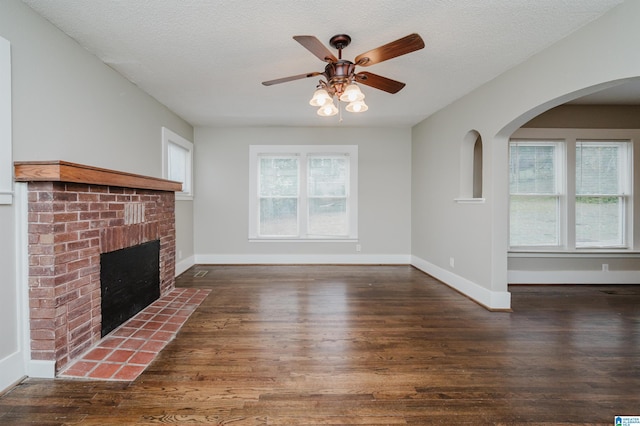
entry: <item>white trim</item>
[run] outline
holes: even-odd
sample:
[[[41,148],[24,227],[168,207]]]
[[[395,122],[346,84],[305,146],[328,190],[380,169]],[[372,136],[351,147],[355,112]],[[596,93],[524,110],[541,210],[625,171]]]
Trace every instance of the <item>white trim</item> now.
[[[640,273],[636,271],[539,271],[508,271],[508,283],[511,284],[640,284]]]
[[[28,376],[36,378],[55,378],[55,361],[37,360],[30,360],[27,368]]]
[[[255,243],[275,242],[298,243],[318,242],[333,243],[356,243],[359,241],[357,238],[351,239],[343,239],[321,238],[298,239],[284,238],[266,237],[264,238],[252,238],[248,239],[248,242]]]
[[[28,242],[27,223],[28,219],[27,192],[27,183],[18,183],[16,187],[16,199],[13,207],[15,220],[14,239],[15,265],[14,274],[15,278],[16,306],[16,329],[17,351],[0,361],[0,389],[8,386],[27,374],[26,366],[30,355],[29,318],[28,293]]]
[[[15,270],[17,291],[19,351],[21,361],[21,365],[13,371],[16,377],[27,375],[31,377],[44,378],[55,378],[55,361],[31,360],[31,349],[29,303],[29,290],[28,269],[29,265],[28,254],[28,183],[17,182],[15,186],[15,201],[14,205],[15,219],[15,242],[16,264]]]
[[[462,204],[480,204],[485,203],[485,198],[456,198],[453,200],[457,203]]]
[[[13,180],[12,139],[11,88],[11,51],[9,41],[0,36],[0,204],[11,204],[13,200],[12,190]]]
[[[17,330],[19,342],[19,350],[21,355],[22,363],[20,370],[15,371],[21,375],[28,374],[28,364],[31,358],[30,316],[29,301],[29,280],[28,235],[28,184],[24,182],[15,183],[15,198],[14,209],[15,231],[15,274],[17,301]]]
[[[6,389],[20,380],[25,375],[20,372],[24,372],[24,361],[22,353],[19,351],[11,354],[0,360],[0,392]]]
[[[20,342],[20,351],[22,352],[23,362],[22,372],[26,373],[27,367],[31,357],[30,342],[30,320],[29,297],[29,272],[28,267],[29,263],[28,252],[28,184],[25,182],[20,182],[15,184],[15,202],[14,206],[15,226],[15,252],[16,260],[15,273],[17,296],[18,318],[17,323]]]
[[[13,202],[13,192],[0,192],[0,205],[3,204],[12,204]]]
[[[511,214],[512,198],[517,197],[542,198],[556,198],[556,212],[555,216],[556,222],[554,237],[555,237],[555,243],[548,241],[541,245],[555,248],[561,247],[564,248],[567,246],[567,240],[572,240],[567,235],[567,229],[573,229],[566,224],[569,216],[567,212],[567,193],[569,192],[567,179],[568,169],[568,161],[567,152],[571,150],[567,148],[565,140],[558,138],[532,139],[526,138],[516,138],[512,136],[508,145],[509,155],[508,163],[511,168],[512,156],[512,148],[527,147],[553,147],[553,169],[555,176],[553,188],[546,192],[521,192],[518,190],[511,192],[511,182],[509,182],[508,204],[509,206],[509,222],[511,222]],[[516,245],[511,245],[511,225],[509,225],[509,244],[511,248],[516,248],[521,247]],[[536,247],[536,244],[529,244],[521,246],[525,248]],[[519,171],[519,151],[517,151],[516,158],[517,165]],[[509,179],[511,180],[511,171]]]
[[[584,251],[510,251],[508,254],[508,258],[640,258],[640,251],[608,251],[586,250]]]
[[[505,310],[510,309],[511,295],[508,291],[492,291],[476,283],[433,264],[416,256],[412,256],[411,265],[430,275],[475,301],[491,310]]]
[[[193,143],[167,128],[162,127],[162,174],[163,178],[168,179],[169,169],[169,157],[168,153],[170,144],[183,148],[188,152],[187,159],[185,182],[183,182],[183,190],[175,193],[176,200],[193,200],[194,191],[193,190],[193,155],[194,145]]]
[[[194,266],[195,262],[195,258],[194,256],[190,256],[176,263],[175,270],[175,277],[179,276],[193,266]]]
[[[240,254],[234,255],[200,254],[195,256],[195,264],[210,264],[214,265],[229,264],[346,264],[411,265],[430,275],[489,309],[496,310],[503,310],[510,309],[511,296],[509,292],[499,292],[489,290],[475,283],[436,266],[415,256],[407,255],[244,255]]]
[[[306,255],[284,254],[264,255],[254,254],[246,255],[240,254],[234,255],[212,254],[201,254],[195,256],[195,264],[391,264],[395,265],[400,264],[409,264],[411,259],[410,255],[395,255],[391,254],[387,255],[383,254],[377,255]]]
[[[391,264],[410,264],[481,304],[490,309],[510,309],[511,296],[509,292],[498,292],[489,290],[464,278],[436,266],[415,256],[407,255],[244,255],[240,254],[234,255],[200,254],[195,256],[195,264]]]

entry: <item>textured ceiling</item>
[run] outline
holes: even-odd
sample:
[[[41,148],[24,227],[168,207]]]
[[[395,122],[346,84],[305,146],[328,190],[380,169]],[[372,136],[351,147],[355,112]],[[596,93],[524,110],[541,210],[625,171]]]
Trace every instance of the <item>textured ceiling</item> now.
[[[293,35],[314,35],[329,47],[328,40],[335,34],[348,33],[353,42],[343,52],[343,58],[352,60],[358,54],[417,31],[425,41],[426,47],[416,52],[367,67],[367,71],[407,83],[406,87],[395,96],[363,85],[369,110],[361,114],[344,113],[342,126],[411,126],[603,14],[624,0],[368,0],[364,2],[272,0],[24,0],[28,5],[128,79],[195,126],[275,125],[280,126],[338,126],[338,117],[322,118],[308,103],[317,83],[318,76],[268,87],[261,85],[262,81],[324,69],[324,64],[293,39]]]

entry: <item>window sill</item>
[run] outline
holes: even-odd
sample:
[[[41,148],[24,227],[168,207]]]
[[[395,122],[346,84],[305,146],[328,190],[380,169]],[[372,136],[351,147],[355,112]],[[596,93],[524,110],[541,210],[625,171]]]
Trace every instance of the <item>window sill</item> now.
[[[354,243],[358,242],[358,238],[351,238],[353,239],[345,238],[334,239],[330,238],[309,238],[305,239],[301,238],[249,238],[248,241],[252,243],[254,242],[261,243],[268,242],[266,243],[274,242],[297,243],[319,242],[326,243]]]
[[[453,200],[457,203],[462,204],[480,204],[485,203],[485,198],[456,198]]]
[[[597,250],[593,249],[586,249],[584,250],[568,250],[562,251],[558,250],[554,251],[550,250],[541,251],[525,250],[514,250],[508,252],[508,257],[511,258],[565,258],[600,258],[604,257],[623,258],[636,258],[640,257],[640,251],[627,249],[601,249]]]

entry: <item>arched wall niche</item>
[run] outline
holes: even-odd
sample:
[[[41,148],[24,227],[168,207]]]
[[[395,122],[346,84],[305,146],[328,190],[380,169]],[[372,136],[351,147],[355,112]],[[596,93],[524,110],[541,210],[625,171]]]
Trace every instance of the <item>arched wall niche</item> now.
[[[476,130],[470,130],[465,136],[462,141],[460,153],[460,185],[459,196],[455,201],[462,202],[483,202],[483,144],[481,134]]]

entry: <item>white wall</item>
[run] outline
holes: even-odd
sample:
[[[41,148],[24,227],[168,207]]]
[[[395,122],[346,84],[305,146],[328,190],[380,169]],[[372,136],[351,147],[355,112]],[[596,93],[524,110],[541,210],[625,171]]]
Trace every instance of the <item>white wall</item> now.
[[[411,150],[410,129],[312,128],[196,128],[195,133],[195,174],[196,194],[194,203],[195,217],[195,247],[197,263],[299,263],[316,262],[408,263],[410,251],[410,224]],[[302,242],[248,242],[248,227],[249,148],[253,144],[358,144],[359,166],[359,241],[362,251],[356,252],[356,243]]]
[[[507,258],[508,188],[507,143],[509,135],[524,123],[546,110],[582,95],[594,92],[612,81],[640,76],[640,57],[637,53],[637,44],[640,34],[637,18],[640,14],[640,1],[627,1],[606,15],[538,54],[432,116],[413,129],[412,254],[416,265],[492,308],[508,308],[510,303],[507,288]],[[465,134],[472,129],[479,131],[484,143],[484,204],[458,204],[452,201],[457,195],[461,144]],[[455,260],[453,268],[448,262],[452,256]]]
[[[193,130],[191,126],[89,53],[18,0],[2,0],[0,4],[0,35],[11,43],[12,59],[12,86],[13,152],[14,160],[64,160],[157,177],[161,177],[161,127],[165,126],[189,139],[193,139]],[[0,373],[0,390],[29,373],[26,361],[15,366],[15,359],[24,355],[16,309],[16,296],[19,284],[14,270],[18,256],[14,241],[15,230],[17,225],[13,206],[0,206],[0,268],[2,275],[0,282]],[[189,229],[192,218],[183,216],[181,229]],[[192,248],[187,246],[184,250],[192,255]],[[187,208],[185,214],[191,214],[191,209]]]

